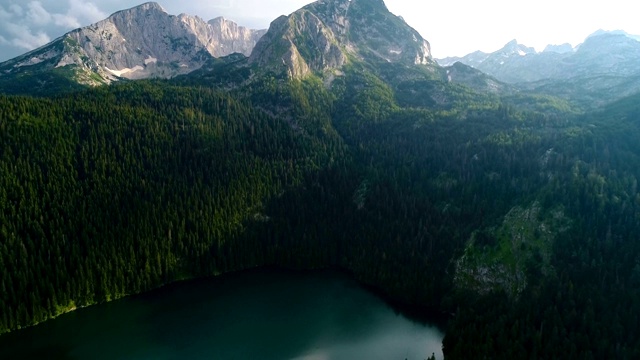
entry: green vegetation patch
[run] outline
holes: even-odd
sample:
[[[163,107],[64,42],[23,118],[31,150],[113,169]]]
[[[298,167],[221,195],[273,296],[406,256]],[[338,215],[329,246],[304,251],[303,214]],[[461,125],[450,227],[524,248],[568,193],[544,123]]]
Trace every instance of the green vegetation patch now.
[[[540,204],[536,202],[527,208],[515,207],[506,214],[502,223],[498,228],[474,231],[462,255],[457,261],[455,279],[456,285],[461,288],[474,290],[482,295],[495,291],[503,291],[511,297],[518,297],[527,287],[529,275],[534,273],[548,275],[554,271],[551,265],[552,249],[553,240],[558,234],[568,230],[569,222],[562,209],[556,209],[543,216]]]

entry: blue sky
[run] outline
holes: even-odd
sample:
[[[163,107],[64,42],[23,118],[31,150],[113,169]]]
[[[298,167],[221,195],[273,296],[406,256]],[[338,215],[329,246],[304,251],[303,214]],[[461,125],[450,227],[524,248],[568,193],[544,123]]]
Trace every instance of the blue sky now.
[[[577,45],[593,32],[601,28],[607,30],[622,29],[633,34],[640,34],[640,23],[637,19],[634,3],[628,0],[593,1],[555,0],[524,1],[518,0],[452,0],[442,1],[400,0],[385,0],[390,11],[401,16],[430,42],[435,57],[463,55],[476,50],[495,51],[512,39],[516,39],[521,43],[542,50],[546,44],[559,44],[567,42]],[[77,27],[89,25],[106,17],[115,11],[135,6],[143,2],[139,0],[0,0],[0,62],[9,59],[48,42]],[[224,16],[246,26],[254,28],[266,28],[271,20],[282,14],[288,14],[307,4],[311,0],[158,0],[160,4],[171,14],[186,13],[199,16],[207,20],[219,16]]]

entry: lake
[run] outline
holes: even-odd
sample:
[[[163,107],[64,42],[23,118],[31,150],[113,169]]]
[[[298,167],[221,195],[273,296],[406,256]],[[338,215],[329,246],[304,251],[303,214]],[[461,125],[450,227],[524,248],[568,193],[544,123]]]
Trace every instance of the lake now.
[[[148,293],[78,310],[42,324],[0,337],[0,359],[216,359],[303,360],[348,359],[423,360],[435,353],[438,359],[443,359],[441,347],[444,334],[437,326],[411,320],[396,312],[382,300],[342,273],[329,271],[315,272],[295,272],[272,270],[258,270],[220,276],[216,278],[176,283]]]

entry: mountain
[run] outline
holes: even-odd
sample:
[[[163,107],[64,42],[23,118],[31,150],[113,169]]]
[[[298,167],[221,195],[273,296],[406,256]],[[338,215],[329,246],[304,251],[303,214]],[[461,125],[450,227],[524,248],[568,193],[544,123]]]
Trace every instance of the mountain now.
[[[458,61],[470,66],[478,68],[487,64],[499,63],[500,66],[510,59],[517,59],[529,54],[535,54],[535,49],[519,44],[516,40],[512,40],[499,50],[493,53],[485,53],[481,51],[477,51],[469,54],[463,57],[450,57],[442,59],[438,59],[437,62],[442,66],[449,66]]]
[[[478,69],[502,81],[509,83],[518,83],[533,82],[551,79],[567,79],[578,77],[612,74],[623,76],[633,75],[640,72],[640,43],[632,36],[620,31],[611,32],[599,31],[586,38],[585,42],[573,49],[569,43],[557,46],[551,45],[547,46],[543,52],[537,53],[534,49],[518,44],[515,40],[510,42],[498,51],[488,54],[477,52],[472,53],[461,58],[449,58],[438,60],[439,64],[446,66],[458,61]]]
[[[447,81],[458,84],[462,84],[481,93],[502,93],[512,91],[512,87],[470,66],[466,65],[461,62],[455,62],[454,64],[445,67]]]
[[[444,66],[448,66],[452,65],[457,62],[463,63],[469,66],[476,67],[488,58],[491,54],[480,51],[476,51],[463,57],[449,57],[441,59],[436,60],[439,65]]]
[[[540,79],[530,83],[519,83],[520,88],[535,92],[544,93],[570,100],[583,109],[592,110],[640,91],[640,42],[623,32],[608,32],[598,31],[590,36],[572,52],[560,54],[552,61],[545,63],[543,58],[539,59],[537,65],[547,71],[541,71]]]
[[[86,27],[74,30],[46,45],[23,55],[0,64],[0,85],[9,83],[15,88],[16,82],[43,88],[49,86],[45,79],[56,74],[72,83],[95,85],[116,81],[120,79],[169,78],[196,70],[213,57],[222,57],[236,52],[248,55],[265,31],[248,29],[221,17],[206,22],[200,18],[182,14],[178,16],[169,15],[159,4],[151,2],[130,9],[117,12],[106,19]]]
[[[402,19],[390,13],[382,0],[320,0],[306,6],[288,16],[282,16],[273,21],[267,33],[257,44],[249,60],[250,63],[279,72],[284,68],[289,76],[296,78],[315,72],[320,72],[340,68],[352,59],[413,65],[420,64],[435,64],[432,58],[429,43]]]
[[[477,51],[460,58],[451,58],[439,59],[438,63],[443,66],[447,66],[457,61],[473,67],[482,71],[494,77],[503,82],[512,83],[537,80],[541,70],[536,61],[541,54],[537,54],[535,49],[518,43],[517,40],[512,40],[506,44],[499,50],[492,53],[486,53]],[[545,58],[550,57],[555,57],[556,54],[548,52],[541,56]]]
[[[573,46],[572,45],[568,43],[563,43],[565,44],[557,45],[548,44],[543,51],[544,52],[553,52],[562,54],[567,53],[573,52],[574,50]]]
[[[630,38],[640,41],[640,35],[635,35],[625,32],[627,31],[621,30],[613,30],[609,31],[602,29],[600,29],[588,36],[588,38],[603,35],[609,34],[610,35],[623,35]]]
[[[577,75],[612,74],[627,76],[626,75],[640,74],[640,41],[621,33],[602,33],[597,35],[593,35],[587,38],[583,44],[579,45],[575,53],[571,56],[565,59],[565,68],[569,71],[569,76],[565,75],[565,78]]]
[[[44,46],[21,56],[0,64],[0,88],[15,93],[29,93],[67,91],[83,85],[107,84],[122,79],[169,78],[190,73],[205,66],[205,72],[218,62],[212,60],[238,52],[249,57],[247,61],[240,61],[242,66],[253,66],[262,71],[284,72],[296,79],[312,73],[339,69],[347,63],[372,61],[410,65],[435,65],[431,55],[430,44],[401,18],[391,14],[382,0],[321,0],[310,4],[287,16],[282,16],[273,21],[268,31],[247,29],[221,17],[209,21],[183,14],[176,16],[168,15],[158,3],[148,3],[113,14],[108,18],[90,26],[72,31]]]
[[[447,359],[640,359],[637,315],[640,310],[640,198],[639,93],[582,114],[572,104],[547,94],[569,89],[568,84],[608,102],[622,93],[619,83],[601,81],[612,71],[634,70],[622,60],[634,54],[634,43],[610,33],[591,37],[573,53],[535,53],[514,41],[481,61],[498,66],[548,59],[530,70],[565,76],[534,83],[507,84],[460,61],[444,68],[432,63],[428,43],[400,18],[390,14],[381,0],[324,0],[277,19],[248,57],[238,53],[216,59],[193,31],[187,33],[196,49],[177,39],[173,49],[151,32],[183,37],[181,17],[170,17],[153,3],[145,11],[129,10],[120,15],[146,35],[140,37],[117,28],[124,40],[114,50],[107,68],[118,71],[155,56],[146,67],[162,67],[160,56],[203,65],[198,70],[166,80],[125,81],[44,98],[0,95],[0,333],[18,330],[72,310],[142,292],[176,281],[266,266],[300,269],[339,268],[383,293],[393,303],[418,312],[434,311],[447,322],[443,351]],[[82,68],[77,64],[55,68],[63,57],[46,60],[53,69],[29,75],[40,81],[62,69]],[[130,55],[126,43],[138,39],[140,50],[157,52]],[[61,54],[75,39],[72,35],[59,43]],[[64,344],[51,344],[56,353],[69,356]],[[639,84],[639,77],[618,75],[617,79]],[[6,87],[22,85],[16,75]],[[195,19],[192,26],[216,26]],[[92,40],[82,43],[98,55]],[[564,74],[551,72],[554,63]],[[139,29],[138,22],[156,28]],[[172,336],[162,337],[171,346]]]

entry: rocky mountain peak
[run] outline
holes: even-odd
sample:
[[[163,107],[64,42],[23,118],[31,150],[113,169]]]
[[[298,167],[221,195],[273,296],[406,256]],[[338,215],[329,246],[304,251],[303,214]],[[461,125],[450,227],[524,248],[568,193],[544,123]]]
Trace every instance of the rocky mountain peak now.
[[[209,20],[208,24],[221,26],[227,23],[227,19],[226,19],[222,16],[220,16],[213,19]]]
[[[40,73],[62,68],[69,69],[75,82],[93,85],[115,81],[120,78],[137,79],[154,77],[167,78],[197,70],[213,57],[221,57],[235,53],[250,54],[255,45],[266,30],[252,30],[220,17],[207,22],[199,17],[182,14],[178,16],[169,15],[157,2],[148,2],[141,5],[114,13],[106,19],[86,27],[74,30],[55,40],[51,43],[24,55],[0,64],[0,76],[9,76],[25,72],[34,76]]]
[[[164,8],[160,4],[156,2],[147,2],[140,5],[127,9],[116,12],[109,17],[117,16],[121,14],[134,13],[132,14],[139,13],[157,13],[168,14]]]
[[[434,63],[431,54],[430,44],[415,30],[399,17],[391,13],[382,0],[353,0],[350,9],[350,18],[352,26],[351,36],[354,42],[360,46],[361,50],[389,62],[399,62],[407,64],[425,64]]]
[[[268,66],[275,70],[284,68],[292,78],[304,76],[310,72],[321,72],[342,67],[350,56],[366,61],[398,62],[412,65],[434,63],[431,55],[429,43],[421,37],[419,33],[409,26],[400,18],[390,13],[382,0],[319,0],[308,5],[286,17],[281,17],[272,22],[269,30],[256,46],[249,62],[264,66]]]
[[[159,3],[155,2],[147,2],[142,4],[138,7],[140,7],[147,10],[158,10],[166,13],[166,11]]]
[[[352,0],[350,1],[359,6],[365,6],[371,8],[375,8],[383,11],[388,12],[388,9],[384,1],[385,0]]]
[[[518,55],[522,56],[530,54],[535,54],[536,52],[534,48],[525,46],[526,45],[519,44],[517,40],[515,38],[509,42],[500,50],[497,52],[507,55]]]
[[[505,44],[506,45],[502,48],[505,49],[514,49],[518,47],[519,45],[517,40],[515,39],[514,39]]]

